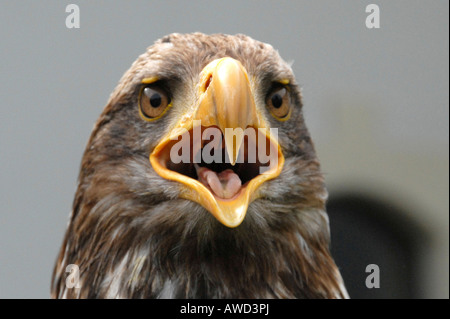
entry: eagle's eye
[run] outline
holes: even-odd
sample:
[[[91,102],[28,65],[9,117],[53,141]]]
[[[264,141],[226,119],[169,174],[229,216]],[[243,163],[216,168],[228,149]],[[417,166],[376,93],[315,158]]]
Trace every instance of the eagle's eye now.
[[[157,86],[146,86],[141,89],[139,96],[139,110],[142,117],[146,120],[154,120],[159,118],[163,115],[170,105],[170,98],[165,90]]]
[[[289,118],[290,110],[291,110],[288,91],[285,87],[276,87],[275,89],[271,90],[266,99],[266,103],[269,110],[272,115],[279,120],[286,120]]]

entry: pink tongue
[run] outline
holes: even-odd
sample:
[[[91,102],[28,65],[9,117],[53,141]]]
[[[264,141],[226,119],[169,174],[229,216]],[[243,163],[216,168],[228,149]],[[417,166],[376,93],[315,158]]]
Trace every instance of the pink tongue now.
[[[238,175],[236,174],[230,169],[225,170],[219,173],[217,173],[207,168],[203,167],[197,167],[197,174],[199,178],[199,181],[210,188],[216,196],[226,199],[232,198],[235,194],[236,195],[241,188],[241,181]]]

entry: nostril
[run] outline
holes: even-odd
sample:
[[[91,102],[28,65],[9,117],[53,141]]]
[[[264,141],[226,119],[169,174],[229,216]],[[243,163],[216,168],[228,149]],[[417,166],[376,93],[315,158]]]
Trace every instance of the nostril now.
[[[208,88],[212,80],[212,74],[210,74],[204,84],[203,88],[203,92],[207,92],[206,91]]]

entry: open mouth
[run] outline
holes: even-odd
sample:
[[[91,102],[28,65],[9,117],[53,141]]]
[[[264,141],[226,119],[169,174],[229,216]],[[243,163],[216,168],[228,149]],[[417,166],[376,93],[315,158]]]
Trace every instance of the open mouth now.
[[[270,154],[270,145],[271,141],[265,136],[261,136],[255,128],[247,128],[242,144],[237,155],[236,161],[233,165],[225,145],[225,140],[224,135],[218,127],[213,127],[218,133],[213,140],[203,140],[199,138],[207,127],[201,127],[200,134],[194,134],[193,130],[184,133],[184,136],[180,136],[178,140],[168,143],[166,147],[162,150],[160,158],[162,159],[161,165],[167,169],[198,181],[202,184],[217,198],[224,200],[235,198],[246,187],[250,181],[265,171],[278,159],[277,154]],[[172,147],[176,146],[178,152],[175,157],[170,155],[174,155]],[[263,142],[258,143],[258,138],[262,138],[267,139]],[[189,154],[181,154],[186,150]],[[265,157],[263,162],[262,156]]]
[[[240,62],[231,58],[223,58],[213,61],[204,68],[200,76],[198,102],[155,147],[150,155],[150,162],[155,171],[163,178],[176,181],[183,185],[179,196],[198,203],[211,213],[215,218],[227,227],[236,227],[242,223],[250,203],[260,197],[259,186],[265,182],[278,176],[284,164],[284,158],[277,140],[277,135],[273,134],[267,123],[256,107],[247,72]]]
[[[219,132],[213,140],[200,139],[207,127],[202,127],[198,129],[199,134],[195,134],[195,129],[191,129],[178,136],[167,140],[154,150],[150,158],[152,164],[156,171],[164,178],[177,181],[186,186],[180,197],[195,201],[202,205],[224,224],[230,227],[235,227],[241,223],[250,202],[259,197],[258,188],[262,183],[277,176],[280,172],[284,162],[284,158],[278,145],[264,130],[251,127],[247,128],[240,147],[236,149],[236,139],[231,139],[234,144],[232,149],[236,150],[235,163],[232,163],[232,157],[227,148],[225,134],[216,127],[212,127]]]

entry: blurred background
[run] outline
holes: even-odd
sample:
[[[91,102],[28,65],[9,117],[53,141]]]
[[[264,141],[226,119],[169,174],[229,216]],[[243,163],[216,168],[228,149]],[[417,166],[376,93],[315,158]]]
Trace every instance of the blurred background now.
[[[118,1],[16,1],[0,0],[0,208],[0,298],[48,298],[52,270],[70,213],[81,157],[93,125],[121,76],[141,53],[158,38],[171,32],[243,33],[274,46],[285,60],[291,62],[298,81],[303,89],[305,116],[319,155],[330,193],[329,208],[333,252],[352,298],[449,298],[449,4],[447,0],[423,1],[362,0],[328,1]],[[80,29],[66,29],[66,5],[76,3],[80,9]],[[380,9],[380,29],[366,28],[366,5],[376,3]],[[368,264],[377,264],[380,270],[380,288],[368,289],[365,284]]]

